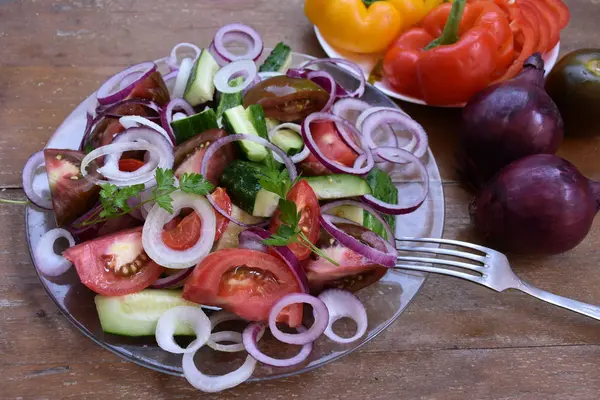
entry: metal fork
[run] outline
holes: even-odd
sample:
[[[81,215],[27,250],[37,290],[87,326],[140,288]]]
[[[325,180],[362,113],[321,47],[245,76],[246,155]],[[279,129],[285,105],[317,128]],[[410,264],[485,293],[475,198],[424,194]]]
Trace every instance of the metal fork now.
[[[428,238],[396,238],[396,243],[399,253],[395,267],[397,269],[427,272],[456,277],[476,283],[492,289],[498,292],[502,292],[508,289],[516,289],[542,300],[560,307],[600,320],[600,307],[553,294],[537,288],[522,280],[513,272],[505,255],[487,247],[460,241],[444,239]],[[400,252],[410,252],[427,253],[435,255],[450,256],[470,261],[466,262],[423,256],[410,256],[400,255]],[[483,255],[474,254],[469,252],[453,250],[443,248],[419,246],[421,244],[428,244],[451,245],[483,253]],[[417,242],[418,246],[401,246],[401,242]],[[470,271],[471,273],[457,271],[447,267],[454,267]],[[434,264],[442,267],[423,265],[423,264]]]

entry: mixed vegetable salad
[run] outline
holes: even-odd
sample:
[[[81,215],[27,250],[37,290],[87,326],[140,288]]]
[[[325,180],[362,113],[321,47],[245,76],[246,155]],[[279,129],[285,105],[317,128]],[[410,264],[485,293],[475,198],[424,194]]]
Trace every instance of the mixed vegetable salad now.
[[[323,334],[339,343],[358,341],[367,331],[366,308],[353,293],[381,279],[396,262],[395,216],[419,209],[428,194],[428,174],[422,161],[429,144],[423,128],[398,108],[373,107],[360,99],[367,85],[360,72],[356,89],[340,86],[325,67],[338,64],[358,71],[358,66],[340,59],[314,59],[300,68],[289,68],[292,49],[280,42],[260,66],[255,63],[264,50],[260,35],[247,25],[233,24],[219,28],[209,49],[182,42],[164,60],[133,65],[110,78],[99,88],[78,150],[46,148],[30,157],[23,171],[24,189],[30,201],[40,207],[53,210],[58,227],[47,232],[33,251],[37,267],[45,276],[60,276],[73,264],[82,283],[97,294],[95,301],[104,332],[130,336],[155,335],[158,345],[166,351],[183,355],[183,373],[192,385],[203,391],[216,391],[235,386],[251,376],[257,361],[277,367],[299,364],[309,357],[313,342]],[[220,377],[203,375],[194,365],[194,354],[205,344],[218,351],[248,351],[246,362],[237,371]],[[399,204],[397,186],[387,171],[394,164],[418,171],[423,182],[423,194],[409,205]],[[267,327],[280,342],[303,346],[292,359],[275,359],[259,351],[257,343]],[[332,331],[332,324],[343,316],[355,319],[358,328],[352,338],[342,338]],[[249,322],[243,333],[212,330],[223,321],[238,319]],[[42,196],[34,176],[45,165],[52,199]],[[59,237],[68,238],[70,247],[60,255],[54,254],[53,245]],[[186,348],[179,347],[173,335],[196,335],[196,339]],[[304,304],[312,306],[313,325],[304,327]],[[409,132],[412,139],[405,144],[398,139],[398,131]],[[195,55],[184,59],[177,54],[184,48]],[[244,52],[234,51],[232,42],[243,44]],[[202,307],[222,309],[207,316]],[[297,330],[294,334],[280,330],[284,326]],[[167,65],[169,70],[161,73],[157,66]]]

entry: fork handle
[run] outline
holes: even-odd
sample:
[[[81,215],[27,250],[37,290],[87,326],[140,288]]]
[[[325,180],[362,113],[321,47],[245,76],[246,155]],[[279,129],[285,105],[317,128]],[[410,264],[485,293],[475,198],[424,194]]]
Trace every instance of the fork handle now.
[[[600,307],[575,300],[550,293],[540,289],[524,281],[520,281],[520,284],[515,288],[532,296],[544,301],[569,310],[582,314],[600,321]]]

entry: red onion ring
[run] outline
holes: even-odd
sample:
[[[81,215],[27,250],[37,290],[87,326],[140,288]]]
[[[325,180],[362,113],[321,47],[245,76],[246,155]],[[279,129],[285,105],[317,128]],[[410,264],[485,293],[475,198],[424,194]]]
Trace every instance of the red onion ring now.
[[[293,274],[300,286],[301,291],[305,294],[309,292],[308,278],[304,269],[295,255],[287,246],[271,246],[270,248],[279,255],[281,259],[285,262]],[[255,228],[244,231],[239,235],[241,244],[242,238],[248,242],[252,241],[262,245],[262,241],[270,237],[271,233],[265,229]]]
[[[300,136],[302,136],[302,128],[300,125],[293,123],[283,123],[268,131],[268,139],[272,142],[275,135],[278,131],[282,129],[286,129],[291,130],[295,132]],[[304,160],[309,157],[310,151],[308,147],[304,146],[301,152],[291,156],[291,161],[296,164]],[[275,153],[273,156],[277,162],[284,163]]]
[[[146,78],[156,71],[157,67],[155,63],[151,62],[144,62],[127,68],[114,75],[110,78],[98,89],[96,97],[98,101],[101,105],[109,105],[124,99],[130,94],[138,83]],[[125,77],[137,72],[142,72],[138,77],[123,88],[122,88],[112,93],[110,92],[122,82]]]
[[[181,63],[175,82],[172,92],[171,97],[174,98],[183,98],[188,81],[191,75],[194,64],[190,58],[184,58]]]
[[[243,343],[246,350],[254,359],[264,364],[277,367],[286,367],[296,365],[306,360],[312,351],[312,343],[305,344],[296,356],[286,359],[276,359],[266,355],[258,349],[257,342],[259,335],[263,333],[265,329],[265,323],[252,322],[246,327],[243,333]],[[296,329],[302,335],[307,329],[301,326]]]
[[[251,60],[256,61],[262,53],[263,49],[263,42],[259,34],[252,28],[246,25],[236,23],[226,25],[217,30],[213,41],[215,52],[222,57],[225,61],[229,62],[241,60]],[[225,45],[234,41],[241,41],[247,43],[248,48],[245,54],[241,55],[235,55],[226,48]]]
[[[209,50],[209,51],[213,56],[219,66],[224,66],[229,63],[229,62],[222,57],[216,50],[214,46],[214,41],[210,43]]]
[[[354,91],[350,92],[343,96],[337,96],[340,97],[362,97],[364,93],[366,85],[366,80],[364,75],[360,67],[356,64],[347,60],[342,59],[338,58],[322,58],[318,59],[312,60],[304,64],[302,68],[308,68],[308,67],[320,64],[333,64],[345,66],[353,72],[359,80],[359,85]]]
[[[319,71],[312,71],[308,72],[307,77],[310,80],[316,83],[323,88],[328,91],[330,96],[328,101],[321,111],[321,112],[325,112],[329,111],[337,97],[336,93],[337,89],[337,84],[334,78],[326,71],[317,70]]]
[[[373,168],[374,164],[373,156],[363,137],[349,121],[332,114],[318,112],[309,115],[304,121],[302,127],[302,134],[305,144],[320,162],[335,173],[344,173],[356,175],[362,175],[366,174]],[[319,121],[322,120],[331,121],[341,126],[340,133],[345,130],[353,134],[355,138],[359,141],[362,152],[366,153],[366,166],[359,168],[350,168],[333,161],[326,156],[318,147],[312,135],[310,128],[310,123],[314,121]]]
[[[195,55],[192,60],[193,63],[195,63],[201,53],[201,49],[195,45],[190,43],[182,42],[174,46],[169,56],[166,60],[166,63],[170,70],[173,71],[179,69],[179,63],[177,55],[177,52],[180,48],[185,47],[189,48],[194,51]]]
[[[297,176],[296,168],[290,158],[279,148],[263,138],[254,135],[242,134],[234,134],[219,139],[208,146],[202,161],[200,172],[204,177],[207,174],[209,161],[219,149],[225,145],[236,141],[245,140],[253,141],[266,147],[275,153],[282,159],[287,170],[291,181],[295,180]],[[212,198],[209,194],[207,198],[216,211],[218,212],[230,221],[240,226],[247,227],[256,227],[265,225],[268,221],[255,224],[246,224],[232,217],[221,208]]]
[[[273,336],[280,341],[287,344],[304,345],[314,342],[318,337],[322,335],[326,328],[328,323],[329,315],[327,308],[323,302],[318,298],[305,293],[293,293],[284,296],[274,304],[269,314],[269,327]],[[290,334],[282,332],[277,326],[276,320],[280,312],[289,305],[303,303],[311,305],[313,309],[314,322],[310,328],[306,331],[298,334]]]
[[[396,123],[402,125],[413,134],[416,141],[416,145],[413,154],[419,158],[425,154],[428,148],[428,138],[426,133],[421,125],[406,114],[402,110],[390,108],[383,108],[368,114],[360,123],[361,117],[357,122],[357,126],[360,130],[365,138],[366,142],[371,150],[380,146],[374,142],[372,137],[373,133],[384,124],[391,124]]]
[[[161,110],[160,115],[161,124],[167,132],[173,143],[176,143],[174,133],[170,123],[173,121],[173,111],[177,109],[183,111],[187,116],[191,116],[196,113],[191,105],[181,98],[176,98],[171,100],[170,100],[168,104]]]
[[[157,279],[151,286],[152,288],[157,289],[168,289],[175,288],[177,285],[182,283],[192,272],[194,268],[192,267],[186,269],[180,270],[176,273],[172,275],[166,276],[167,277]]]
[[[356,252],[375,263],[381,265],[389,267],[394,267],[396,260],[397,252],[390,243],[381,238],[381,241],[385,242],[389,246],[388,251],[383,251],[377,248],[370,247],[338,228],[334,223],[331,215],[320,215],[320,221],[321,225],[325,231],[326,231],[343,245]]]
[[[345,344],[354,342],[360,339],[366,332],[368,325],[367,313],[363,304],[353,293],[344,290],[334,289],[330,289],[321,293],[318,298],[324,302],[329,312],[329,319],[327,327],[324,333],[327,337],[336,342]],[[349,318],[356,322],[357,328],[356,332],[352,337],[346,338],[342,338],[333,331],[333,324],[338,320],[345,317]]]
[[[126,130],[128,129],[140,127],[140,125],[150,128],[156,131],[168,139],[173,146],[176,146],[175,138],[168,133],[163,127],[148,119],[144,117],[134,115],[132,116],[124,116],[119,118],[119,122]]]
[[[262,244],[262,238],[255,233],[249,229],[241,232],[238,236],[238,248],[241,248],[255,250],[265,253],[267,252],[269,246]]]
[[[378,211],[372,207],[366,204],[353,200],[339,200],[323,205],[321,208],[321,213],[324,214],[328,211],[339,206],[348,205],[361,208],[369,213],[375,217],[383,226],[387,237],[390,244],[395,245],[394,237],[395,237],[390,226],[381,216]]]
[[[361,196],[361,201],[371,206],[380,212],[387,214],[396,215],[407,214],[413,212],[421,206],[428,196],[429,190],[429,175],[426,167],[423,162],[412,153],[402,149],[390,147],[380,147],[376,149],[376,154],[384,160],[396,164],[406,164],[411,162],[415,164],[424,180],[423,194],[414,204],[408,207],[402,205],[385,203],[371,195],[365,195]]]
[[[53,208],[52,202],[50,198],[44,198],[37,194],[33,186],[34,178],[36,171],[43,166],[45,166],[44,152],[41,150],[29,157],[24,166],[22,173],[22,184],[25,194],[29,201],[38,207],[49,210]]]

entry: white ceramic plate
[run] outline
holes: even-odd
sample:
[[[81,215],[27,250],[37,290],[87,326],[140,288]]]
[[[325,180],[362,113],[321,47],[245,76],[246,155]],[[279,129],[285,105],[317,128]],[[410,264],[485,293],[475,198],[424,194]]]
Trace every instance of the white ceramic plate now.
[[[320,45],[328,56],[334,58],[342,58],[356,63],[362,70],[367,79],[380,58],[380,54],[359,54],[337,49],[333,47],[325,41],[318,28],[315,25],[314,29]],[[388,96],[401,100],[412,103],[424,105],[428,105],[423,100],[413,97],[404,95],[396,91],[384,80],[373,85]],[[546,76],[556,63],[558,58],[560,47],[560,41],[550,52],[544,55],[545,67]],[[465,104],[446,106],[449,107],[463,107]],[[347,69],[352,72],[354,70]]]

